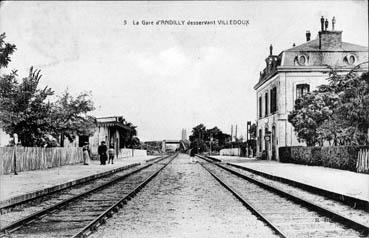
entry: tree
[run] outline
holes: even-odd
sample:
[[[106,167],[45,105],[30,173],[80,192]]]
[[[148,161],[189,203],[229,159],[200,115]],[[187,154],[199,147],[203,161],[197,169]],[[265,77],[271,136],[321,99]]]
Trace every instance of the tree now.
[[[51,103],[48,98],[54,94],[53,90],[47,86],[42,89],[39,88],[39,83],[42,76],[40,70],[35,70],[31,66],[28,76],[23,78],[19,83],[17,71],[13,71],[9,74],[0,75],[0,123],[5,132],[11,135],[17,134],[23,146],[43,146],[51,141],[54,135],[57,139],[60,135],[65,135],[68,139],[73,140],[76,135],[90,135],[94,126],[95,122],[93,117],[87,115],[87,112],[94,110],[93,104],[88,94],[84,93],[74,98],[66,91],[59,99],[56,103]],[[16,48],[14,44],[4,43],[5,33],[0,35],[0,68],[6,67],[10,61],[10,56]]]
[[[123,146],[126,146],[130,148],[134,148],[139,146],[140,145],[140,141],[138,137],[137,136],[137,126],[134,125],[130,122],[128,122],[123,118],[122,117],[120,122],[121,122],[126,126],[128,127],[128,130],[124,130],[122,134],[120,135],[123,140]]]
[[[1,33],[3,34],[0,34],[0,69],[8,66],[8,64],[11,60],[9,56],[13,54],[16,49],[16,45],[8,43],[7,43],[3,40],[6,38],[6,34],[5,33]]]
[[[16,132],[23,146],[41,146],[46,142],[51,131],[49,126],[51,121],[49,116],[52,111],[52,106],[50,102],[46,101],[48,97],[54,94],[52,90],[46,86],[45,88],[41,89],[38,88],[39,82],[42,76],[39,70],[35,70],[31,66],[28,77],[22,79],[20,83],[16,79],[18,75],[15,71],[8,75],[0,75],[0,120],[6,133],[12,135]]]
[[[308,146],[312,146],[316,145],[319,141],[317,130],[320,125],[322,125],[325,120],[329,118],[330,111],[322,97],[316,90],[303,96],[295,101],[294,109],[288,116],[288,121],[293,125],[299,141],[305,141]]]
[[[50,115],[52,118],[52,124],[53,134],[56,138],[60,138],[60,143],[63,147],[64,139],[65,136],[71,142],[79,135],[91,136],[93,134],[96,123],[96,119],[87,114],[95,109],[89,93],[80,93],[77,97],[73,97],[67,89],[57,100],[54,105],[52,114]]]
[[[336,120],[337,121],[346,126],[346,127],[342,134],[343,139],[348,142],[347,137],[351,137],[351,144],[359,145],[362,144],[368,144],[369,116],[369,73],[367,72],[359,75],[358,70],[364,64],[368,64],[368,61],[358,65],[348,73],[345,75],[338,74],[336,70],[332,69],[330,73],[329,81],[332,89],[339,97],[339,104],[335,110]]]
[[[257,130],[257,125],[254,123],[250,125],[249,131],[250,139],[246,142],[249,149],[251,149],[254,155],[256,152],[256,146]]]
[[[334,145],[352,144],[357,145],[368,143],[369,112],[369,80],[367,72],[360,75],[357,71],[362,65],[361,63],[346,74],[341,74],[332,68],[329,74],[328,84],[319,86],[317,90],[307,94],[296,100],[294,109],[288,116],[288,121],[293,125],[299,141],[305,141],[309,147],[318,144],[322,145],[325,140]]]
[[[199,152],[207,151],[210,146],[210,142],[211,138],[213,139],[212,144],[212,150],[219,150],[225,147],[227,142],[230,140],[230,135],[223,133],[218,127],[214,127],[210,129],[206,129],[206,125],[205,127],[204,124],[200,124],[198,125],[192,129],[192,133],[189,137],[190,141],[190,147],[195,149],[197,151],[199,148],[200,150]]]
[[[192,135],[189,136],[190,142],[191,142],[190,147],[196,151],[198,153],[205,151],[206,151],[207,147],[205,143],[205,139],[209,136],[206,133],[206,127],[202,124],[200,124],[198,125],[192,129]]]

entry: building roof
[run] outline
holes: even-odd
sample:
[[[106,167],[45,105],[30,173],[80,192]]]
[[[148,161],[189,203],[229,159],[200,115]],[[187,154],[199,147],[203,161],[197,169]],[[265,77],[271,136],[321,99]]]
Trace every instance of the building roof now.
[[[131,130],[131,128],[123,123],[123,117],[121,116],[114,116],[110,117],[104,117],[96,118],[97,122],[98,125],[100,126],[113,127],[117,127],[128,130]]]
[[[326,49],[323,50],[319,48],[319,38],[312,40],[302,44],[289,49],[285,50],[287,52],[306,51],[368,51],[368,47],[363,46],[345,42],[342,42],[342,45],[339,47],[333,47]]]
[[[345,42],[342,41],[342,31],[328,30],[323,28],[323,21],[322,24],[322,29],[314,40],[310,40],[310,31],[306,31],[306,42],[283,51],[277,55],[273,55],[272,51],[273,47],[270,44],[270,54],[265,60],[266,66],[260,73],[258,83],[254,86],[254,90],[258,88],[279,72],[286,70],[292,70],[295,72],[306,72],[307,70],[310,72],[314,71],[321,72],[329,69],[328,65],[348,71],[357,65],[368,61],[368,47]]]

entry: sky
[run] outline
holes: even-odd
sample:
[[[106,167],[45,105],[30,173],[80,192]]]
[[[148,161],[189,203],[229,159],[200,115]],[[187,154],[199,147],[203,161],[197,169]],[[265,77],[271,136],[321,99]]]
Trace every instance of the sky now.
[[[310,30],[312,38],[316,38],[320,25],[320,17],[324,16],[330,21],[335,15],[337,30],[343,30],[343,41],[368,46],[368,1],[286,1],[152,1],[115,1],[111,2],[71,1],[20,2],[16,1],[2,2],[0,6],[0,32],[6,32],[6,41],[18,46],[6,71],[17,69],[21,77],[26,76],[30,66],[40,69],[42,73],[41,86],[49,85],[58,95],[68,88],[75,95],[84,92],[91,92],[96,109],[93,116],[122,116],[137,126],[138,136],[142,141],[151,140],[180,139],[182,127],[190,134],[193,127],[203,122],[207,128],[218,126],[222,131],[231,134],[231,125],[238,126],[238,135],[245,138],[247,121],[256,121],[256,95],[253,87],[258,81],[260,72],[265,66],[265,59],[269,53],[269,45],[273,44],[273,53],[278,54],[282,51],[305,42],[305,31]],[[249,25],[217,25],[199,26],[177,25],[142,25],[142,20],[148,21],[167,20],[241,20],[248,21]],[[139,21],[139,25],[132,24]]]

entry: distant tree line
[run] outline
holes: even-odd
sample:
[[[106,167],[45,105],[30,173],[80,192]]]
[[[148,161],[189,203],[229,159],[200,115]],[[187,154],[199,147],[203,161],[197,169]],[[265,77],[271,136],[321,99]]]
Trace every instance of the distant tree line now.
[[[228,134],[222,132],[219,128],[215,127],[209,129],[208,130],[204,124],[199,124],[192,129],[192,133],[189,137],[190,143],[190,148],[195,149],[197,153],[202,153],[200,152],[208,151],[210,147],[211,142],[212,150],[217,151],[225,147],[226,143],[230,141],[232,137]]]
[[[303,141],[309,146],[322,145],[325,141],[331,145],[365,145],[369,144],[368,136],[369,132],[369,75],[367,71],[361,74],[358,71],[363,64],[367,64],[368,61],[355,67],[349,72],[345,74],[341,74],[331,67],[327,85],[321,85],[314,91],[308,93],[295,101],[294,110],[289,113],[288,117],[288,121],[292,124],[300,142]]]
[[[246,150],[246,147],[249,147],[249,149],[256,149],[256,124],[252,124],[249,130],[250,140],[246,141],[242,138],[236,138],[232,141],[231,135],[224,133],[216,126],[208,130],[204,124],[199,124],[192,129],[192,133],[189,137],[190,143],[190,148],[195,150],[197,154],[198,153],[206,152],[210,150],[210,146],[212,151],[219,151],[225,148],[242,148]]]

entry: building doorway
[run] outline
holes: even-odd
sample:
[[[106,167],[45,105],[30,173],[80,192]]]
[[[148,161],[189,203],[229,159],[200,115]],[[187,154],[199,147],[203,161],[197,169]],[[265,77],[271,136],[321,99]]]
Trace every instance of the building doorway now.
[[[276,147],[277,149],[276,140],[276,130],[274,125],[273,124],[272,131],[272,158],[270,159],[275,160],[277,160],[276,155]]]
[[[83,147],[86,141],[88,144],[89,140],[89,136],[79,136],[79,144],[78,142],[79,146],[79,147]]]
[[[270,158],[269,150],[270,136],[270,132],[266,126],[264,136],[265,147],[266,159],[269,160]]]

